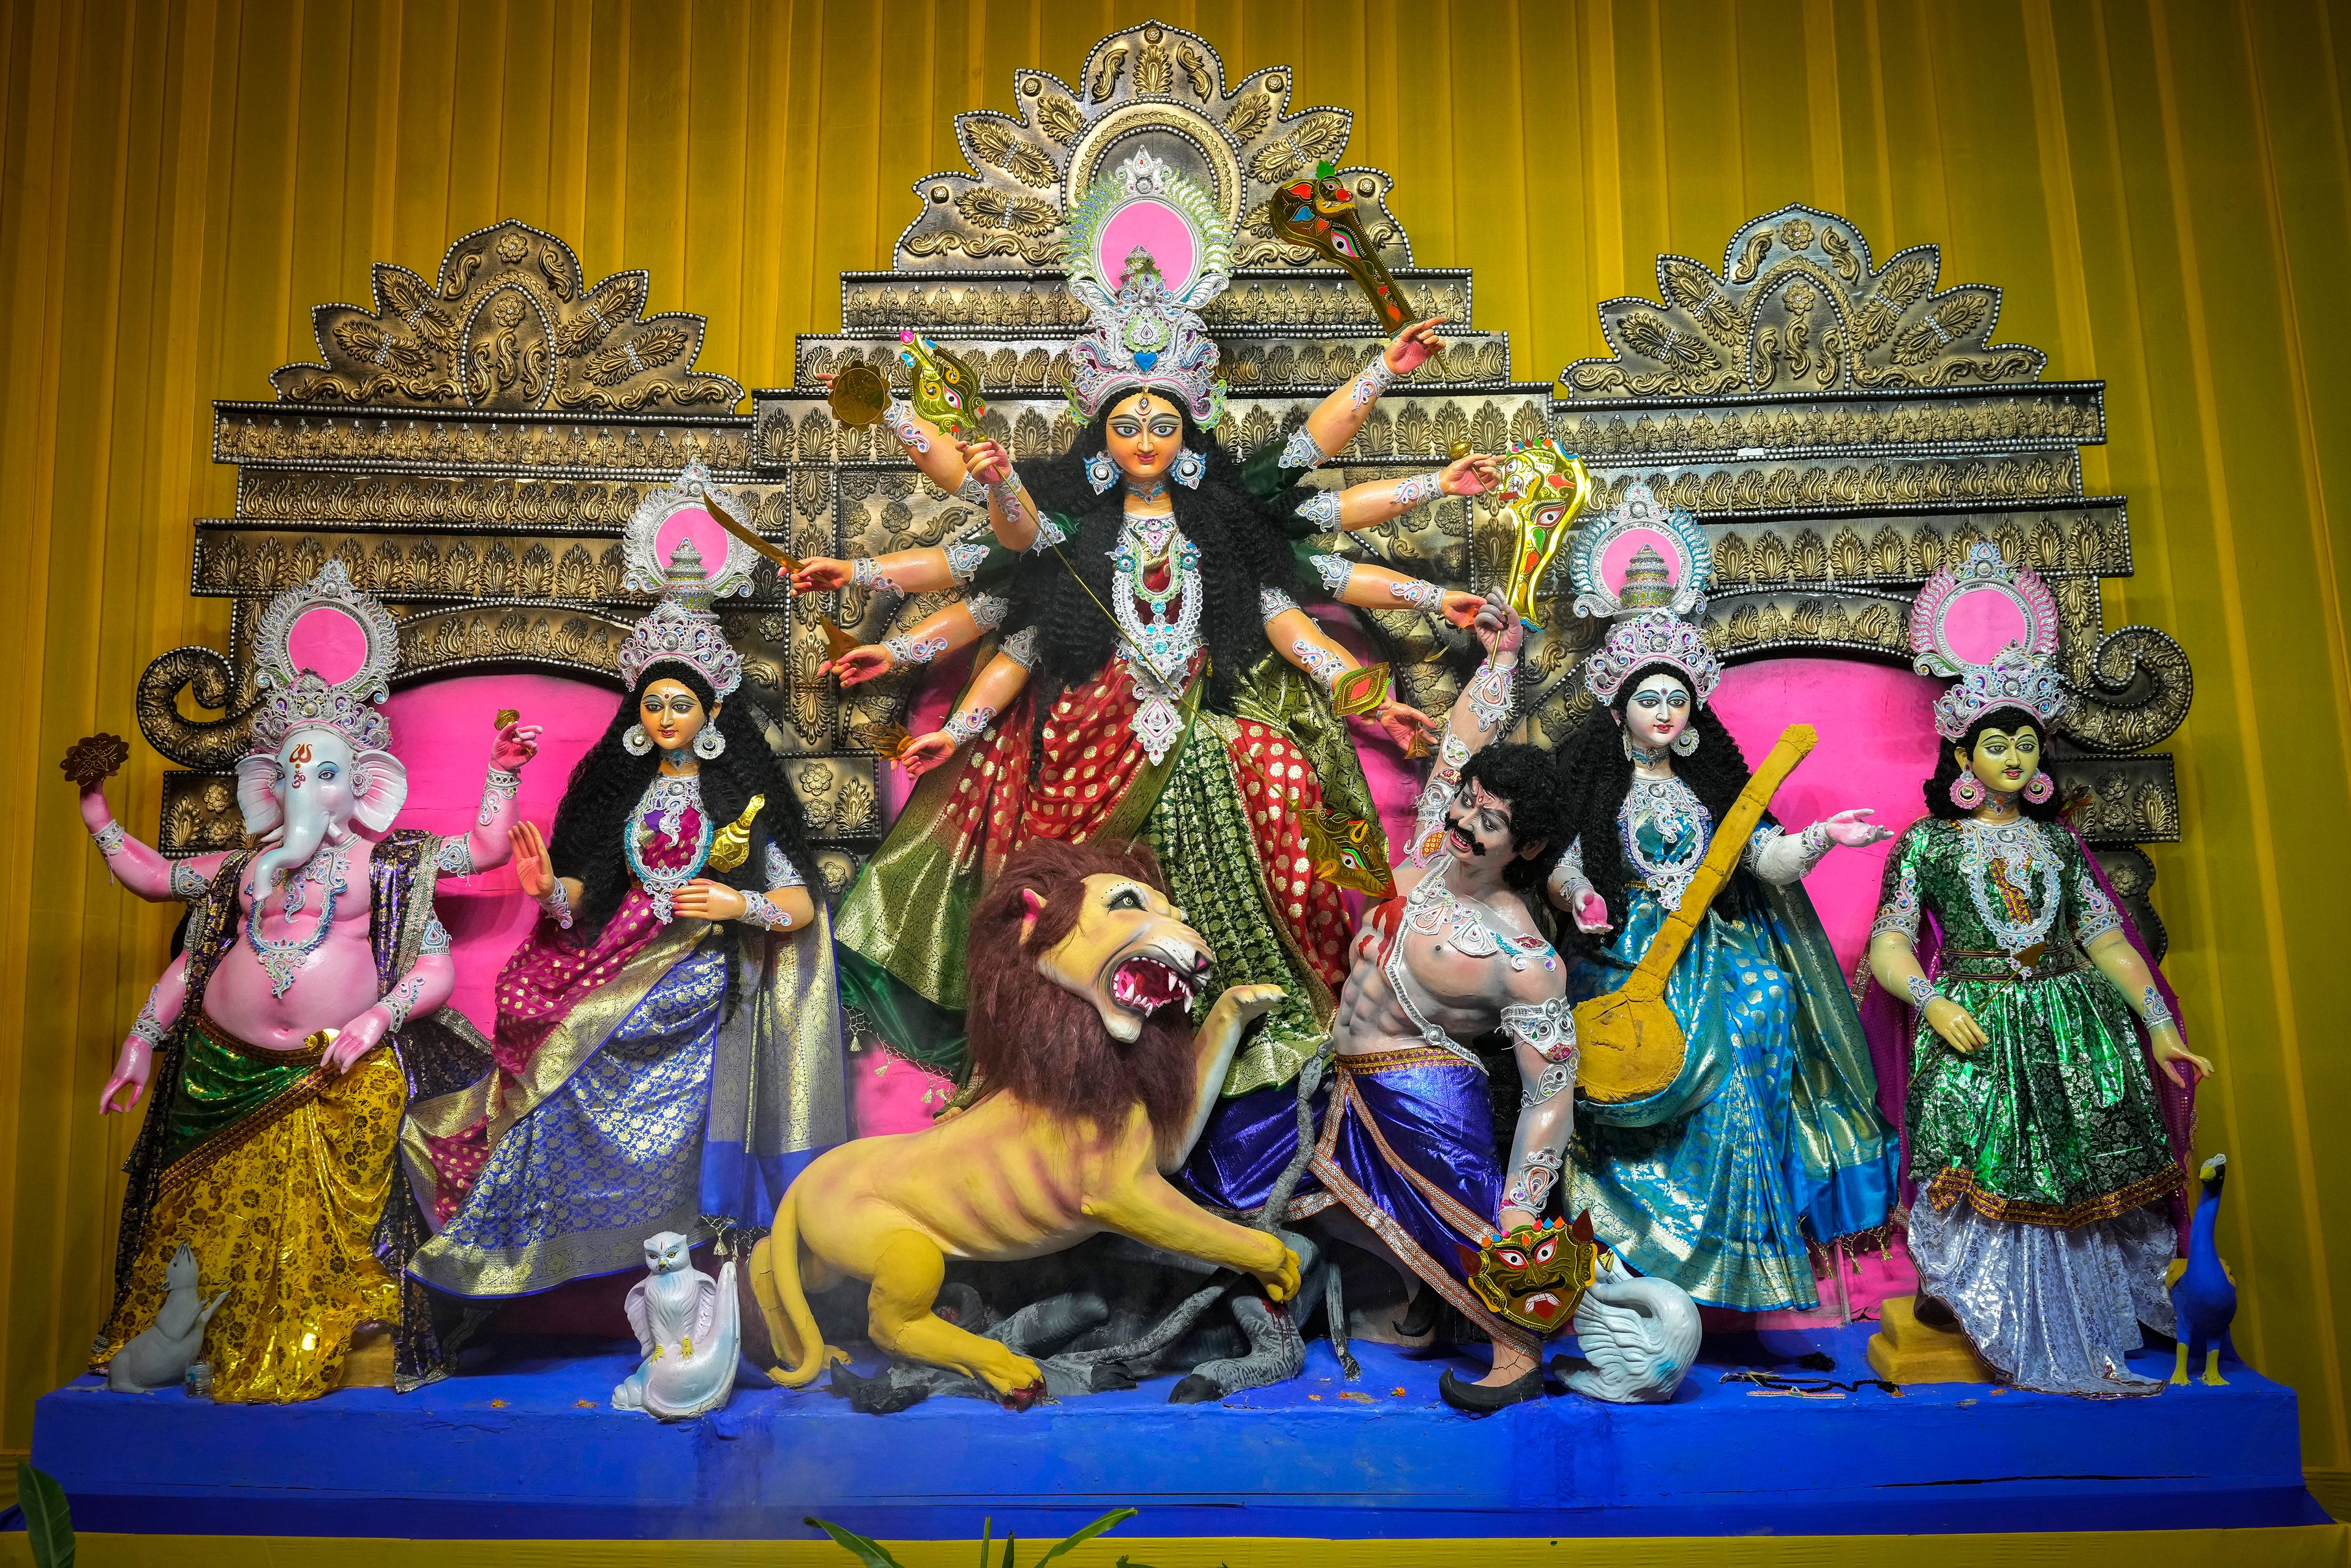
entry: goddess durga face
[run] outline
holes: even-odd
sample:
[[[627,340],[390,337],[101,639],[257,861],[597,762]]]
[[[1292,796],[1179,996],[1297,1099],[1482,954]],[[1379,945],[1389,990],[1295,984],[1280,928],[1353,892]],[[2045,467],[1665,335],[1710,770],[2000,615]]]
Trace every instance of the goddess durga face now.
[[[1117,403],[1107,424],[1107,450],[1113,464],[1130,479],[1146,485],[1165,476],[1183,444],[1182,418],[1174,402],[1144,391]]]

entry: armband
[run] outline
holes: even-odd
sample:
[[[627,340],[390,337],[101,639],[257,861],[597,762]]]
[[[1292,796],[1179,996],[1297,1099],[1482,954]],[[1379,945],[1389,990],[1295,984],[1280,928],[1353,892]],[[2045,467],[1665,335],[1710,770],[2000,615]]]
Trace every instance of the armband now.
[[[969,581],[977,572],[987,558],[988,545],[977,539],[961,538],[942,547],[951,580],[958,584]]]
[[[946,650],[949,641],[944,634],[934,634],[918,638],[901,633],[885,639],[882,646],[892,655],[894,663],[902,666],[926,664]]]
[[[881,420],[904,445],[914,452],[927,453],[930,449],[929,439],[910,404],[893,400],[884,411]]]
[[[1350,405],[1360,409],[1375,401],[1397,378],[1397,373],[1388,367],[1384,348],[1376,352],[1353,379],[1350,386]]]
[[[1037,659],[1040,631],[1035,625],[1021,628],[1001,642],[998,650],[1000,653],[1010,658],[1025,669],[1033,669]]]
[[[90,831],[91,837],[104,857],[110,859],[124,850],[127,835],[119,823],[110,821],[98,828]]]
[[[1413,608],[1430,613],[1441,612],[1444,603],[1444,591],[1437,584],[1416,579],[1403,579],[1388,584],[1389,596]]]
[[[1263,622],[1269,622],[1284,613],[1298,610],[1299,606],[1287,593],[1277,588],[1269,587],[1260,589],[1260,615]]]
[[[977,738],[985,734],[997,716],[997,708],[985,705],[977,705],[956,712],[943,726],[943,731],[959,746]]]
[[[790,915],[780,908],[764,893],[746,892],[746,910],[742,917],[745,922],[774,932],[789,928],[792,923]]]
[[[493,821],[503,808],[514,799],[519,789],[520,775],[492,766],[486,771],[485,784],[475,824],[486,828]]]
[[[1401,511],[1407,511],[1442,495],[1440,474],[1432,472],[1411,476],[1398,482],[1391,493],[1390,502]]]
[[[1302,635],[1292,640],[1291,650],[1298,657],[1303,668],[1328,686],[1335,683],[1348,667],[1341,657]]]
[[[1310,470],[1319,466],[1328,456],[1305,425],[1301,424],[1288,439],[1280,458],[1280,466],[1287,469]]]
[[[1314,524],[1325,531],[1338,528],[1342,521],[1343,498],[1340,491],[1330,489],[1321,489],[1297,507],[1293,515]]]
[[[1355,563],[1343,556],[1319,554],[1311,558],[1311,562],[1330,595],[1336,598],[1343,594],[1355,571]]]
[[[983,631],[991,631],[1001,624],[1008,613],[1010,607],[1008,601],[999,596],[983,593],[972,597],[967,602],[967,607],[976,624]]]

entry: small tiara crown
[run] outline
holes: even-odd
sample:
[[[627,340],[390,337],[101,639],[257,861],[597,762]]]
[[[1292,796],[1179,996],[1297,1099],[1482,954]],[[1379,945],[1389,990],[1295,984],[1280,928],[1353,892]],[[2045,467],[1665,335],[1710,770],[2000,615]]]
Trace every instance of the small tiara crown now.
[[[2006,706],[2028,712],[2044,727],[2058,720],[2071,702],[2070,694],[2061,674],[2052,666],[2011,647],[1988,664],[1967,666],[1960,677],[1935,704],[1937,729],[1945,739],[1959,741],[1983,715]]]
[[[743,672],[742,657],[728,643],[719,622],[707,609],[712,598],[700,555],[689,538],[674,549],[664,578],[664,597],[640,622],[614,656],[617,667],[633,691],[648,669],[665,661],[687,664],[705,680],[717,698],[723,699],[739,687]]]
[[[370,701],[351,689],[334,686],[315,673],[305,669],[289,683],[271,687],[254,717],[252,750],[256,755],[276,755],[288,736],[298,730],[322,728],[340,735],[357,750],[383,749],[391,744],[388,721]]]
[[[1661,612],[1651,612],[1617,622],[1585,663],[1584,678],[1588,688],[1604,703],[1612,703],[1628,678],[1642,667],[1663,664],[1679,672],[1688,683],[1699,705],[1706,704],[1720,679],[1721,664],[1695,625]]]

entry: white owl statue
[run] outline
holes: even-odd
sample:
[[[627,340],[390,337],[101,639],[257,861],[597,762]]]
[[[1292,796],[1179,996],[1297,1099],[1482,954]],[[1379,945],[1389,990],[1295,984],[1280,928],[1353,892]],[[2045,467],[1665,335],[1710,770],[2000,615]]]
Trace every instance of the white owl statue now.
[[[725,1406],[732,1395],[739,1355],[740,1328],[734,1261],[725,1261],[716,1281],[691,1267],[688,1237],[665,1231],[647,1239],[644,1243],[648,1276],[632,1289],[624,1303],[627,1316],[638,1340],[643,1359],[637,1370],[613,1390],[611,1404],[616,1409],[640,1409],[664,1420],[690,1419]]]
[[[1581,1350],[1592,1369],[1575,1371],[1566,1378],[1570,1388],[1587,1396],[1613,1403],[1669,1403],[1698,1353],[1702,1333],[1701,1319],[1692,1297],[1672,1281],[1633,1275],[1611,1254],[1604,1252],[1595,1279],[1580,1301],[1572,1322]]]

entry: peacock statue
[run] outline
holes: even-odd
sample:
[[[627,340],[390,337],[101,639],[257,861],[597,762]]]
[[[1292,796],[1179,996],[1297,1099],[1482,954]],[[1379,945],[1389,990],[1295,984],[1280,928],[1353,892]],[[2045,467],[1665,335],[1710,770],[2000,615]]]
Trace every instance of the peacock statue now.
[[[2169,1265],[2166,1280],[2177,1317],[2177,1353],[2170,1385],[2186,1385],[2192,1355],[2205,1357],[2200,1381],[2210,1387],[2226,1385],[2218,1367],[2220,1352],[2238,1304],[2233,1277],[2217,1250],[2216,1228],[2226,1174],[2227,1155],[2218,1153],[2199,1167],[2200,1193],[2192,1219],[2189,1256]]]

